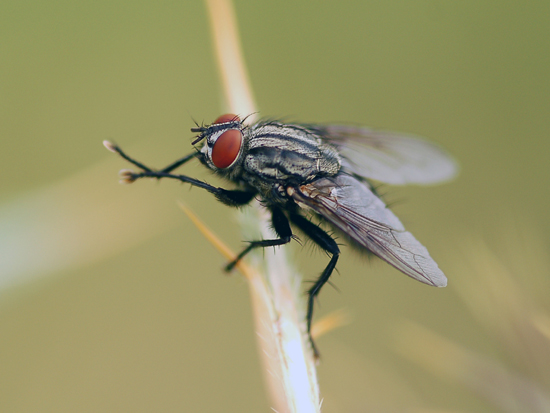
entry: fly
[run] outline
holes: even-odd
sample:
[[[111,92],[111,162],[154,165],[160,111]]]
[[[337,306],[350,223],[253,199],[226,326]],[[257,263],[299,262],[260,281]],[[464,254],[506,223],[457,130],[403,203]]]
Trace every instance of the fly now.
[[[287,244],[293,237],[291,223],[331,256],[329,263],[308,291],[307,330],[314,353],[319,355],[310,333],[315,298],[332,274],[340,254],[340,249],[334,238],[318,225],[309,220],[308,210],[322,218],[344,234],[357,246],[369,251],[407,275],[423,283],[438,287],[446,287],[447,279],[427,251],[401,223],[374,191],[370,180],[396,185],[409,184],[432,184],[452,179],[458,170],[450,156],[437,146],[415,137],[345,125],[286,124],[276,121],[263,121],[247,126],[237,115],[228,114],[220,116],[212,125],[192,127],[191,131],[198,134],[192,145],[200,144],[195,151],[160,170],[154,170],[128,156],[117,146],[105,140],[105,146],[139,168],[139,172],[121,170],[121,182],[130,183],[145,177],[175,179],[206,190],[223,203],[235,207],[246,205],[256,196],[271,213],[273,228],[279,238],[253,241],[224,269],[229,272],[250,250]],[[174,174],[174,170],[195,157],[215,173],[236,184],[236,189],[224,189],[184,175]]]

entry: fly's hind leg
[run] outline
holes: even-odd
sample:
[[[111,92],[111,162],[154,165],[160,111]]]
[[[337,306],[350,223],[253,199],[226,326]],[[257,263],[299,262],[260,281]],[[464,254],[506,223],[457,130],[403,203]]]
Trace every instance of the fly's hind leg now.
[[[299,214],[292,214],[290,217],[291,221],[307,235],[314,242],[325,251],[332,255],[330,262],[319,277],[308,291],[308,301],[306,321],[307,321],[307,331],[315,357],[319,358],[319,353],[311,335],[311,327],[315,297],[319,294],[320,290],[329,279],[336,265],[340,254],[340,250],[335,240],[326,232],[318,226]]]
[[[224,268],[227,272],[231,271],[240,260],[253,249],[260,248],[283,245],[289,243],[292,238],[292,231],[288,219],[280,208],[274,207],[272,209],[271,207],[273,228],[280,238],[276,239],[251,241],[247,247],[231,262]]]

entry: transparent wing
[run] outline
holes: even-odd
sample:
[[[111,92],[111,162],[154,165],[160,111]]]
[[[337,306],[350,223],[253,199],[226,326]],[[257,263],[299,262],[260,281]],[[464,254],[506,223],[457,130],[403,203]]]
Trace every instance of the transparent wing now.
[[[344,174],[329,178],[322,178],[311,183],[292,189],[291,196],[297,202],[299,206],[312,209],[318,213],[357,242],[385,261],[412,278],[429,285],[443,287],[447,285],[447,279],[436,263],[430,256],[426,248],[415,239],[412,234],[406,231],[400,221],[386,206],[366,185],[350,175]]]
[[[427,185],[442,182],[452,179],[458,172],[457,164],[450,155],[437,145],[428,142],[419,137],[402,135],[391,132],[371,130],[367,128],[344,125],[328,125],[324,126],[315,126],[325,141],[336,147],[341,155],[345,158],[343,166],[345,170],[363,177],[395,185],[410,184],[420,184]]]

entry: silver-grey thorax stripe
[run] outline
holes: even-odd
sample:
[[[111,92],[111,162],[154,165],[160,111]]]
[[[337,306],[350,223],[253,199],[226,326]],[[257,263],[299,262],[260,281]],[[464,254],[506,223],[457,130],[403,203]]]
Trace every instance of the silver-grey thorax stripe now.
[[[264,125],[255,128],[250,132],[249,149],[254,149],[260,146],[276,147],[280,149],[295,150],[305,153],[310,153],[315,151],[321,143],[321,139],[317,136],[297,127],[296,128],[278,125]]]

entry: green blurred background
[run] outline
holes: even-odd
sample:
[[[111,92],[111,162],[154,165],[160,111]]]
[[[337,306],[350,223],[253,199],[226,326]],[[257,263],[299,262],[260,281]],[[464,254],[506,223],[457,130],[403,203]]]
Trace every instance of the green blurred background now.
[[[128,165],[104,149],[100,142],[108,138],[151,165],[161,166],[189,152],[193,120],[210,122],[221,113],[222,96],[210,40],[205,5],[200,1],[160,2],[128,1],[6,1],[0,2],[0,410],[4,412],[150,411],[270,411],[261,378],[246,283],[239,275],[225,276],[221,270],[225,260],[208,244],[179,209],[175,201],[184,201],[236,251],[242,240],[233,211],[214,201],[208,194],[171,182],[118,186],[117,172]],[[423,135],[447,148],[461,162],[461,176],[452,183],[435,187],[384,187],[382,191],[406,226],[430,251],[450,280],[447,289],[433,289],[411,280],[379,261],[368,261],[346,248],[333,280],[340,292],[328,287],[322,292],[316,317],[343,307],[353,315],[353,322],[317,340],[323,356],[319,373],[325,412],[402,411],[425,408],[483,412],[501,410],[467,387],[437,376],[397,354],[393,345],[401,320],[412,320],[527,376],[529,369],[518,365],[498,338],[479,323],[455,288],[463,282],[476,289],[477,276],[468,265],[472,240],[482,239],[505,267],[511,268],[528,299],[548,312],[548,270],[550,123],[550,1],[509,2],[469,1],[313,2],[235,0],[246,61],[262,115],[311,122],[348,122]],[[305,279],[312,279],[325,265],[326,255],[308,246],[291,248]],[[185,167],[187,174],[222,184],[196,163]]]

